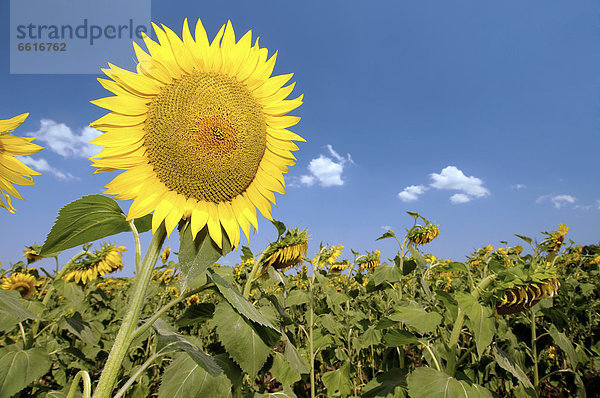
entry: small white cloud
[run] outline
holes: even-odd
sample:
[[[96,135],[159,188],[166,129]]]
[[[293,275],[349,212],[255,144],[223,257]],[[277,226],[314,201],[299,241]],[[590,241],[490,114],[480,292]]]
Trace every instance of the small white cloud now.
[[[576,197],[567,194],[563,194],[557,195],[548,194],[546,195],[539,196],[535,203],[541,203],[548,200],[555,206],[555,208],[559,209],[563,207],[568,204],[572,204],[576,201]]]
[[[483,186],[483,181],[477,177],[471,176],[467,176],[460,170],[454,166],[446,166],[439,174],[435,173],[430,174],[430,177],[433,182],[429,186],[439,189],[463,191],[452,196],[450,201],[453,203],[464,203],[476,198],[484,197],[490,195],[490,191]]]
[[[23,156],[18,158],[21,161],[28,166],[39,172],[46,172],[50,173],[54,175],[60,179],[65,180],[78,179],[70,173],[61,171],[53,167],[48,163],[46,159],[40,158],[35,159],[29,156]]]
[[[510,188],[513,189],[518,190],[525,189],[526,187],[526,185],[522,184],[514,184],[516,185],[511,185]]]
[[[410,185],[412,186],[407,186],[404,190],[398,193],[398,197],[404,202],[409,202],[417,200],[419,196],[423,194],[428,188],[423,185]]]
[[[310,186],[318,182],[320,186],[325,187],[336,186],[340,186],[344,184],[342,177],[343,170],[346,163],[354,163],[349,153],[346,158],[341,156],[335,151],[331,145],[327,145],[328,152],[334,159],[325,155],[321,155],[317,158],[311,160],[308,166],[310,174],[300,176],[300,183]]]
[[[315,182],[316,178],[314,176],[308,175],[302,175],[300,178],[300,183],[304,184],[308,186],[312,186]]]
[[[386,231],[391,230],[392,228],[391,226],[385,225],[386,226],[381,226],[381,230],[382,229]]]
[[[26,133],[27,136],[33,137],[37,137],[37,142],[43,142],[48,149],[64,157],[89,157],[99,153],[102,148],[97,146],[88,144],[91,140],[102,134],[101,132],[89,126],[82,129],[79,134],[73,132],[71,128],[63,123],[58,123],[52,120],[46,119],[40,120],[40,127],[39,131]]]
[[[450,198],[451,203],[456,204],[466,203],[470,201],[472,198],[465,194],[461,193],[459,193],[452,195]]]

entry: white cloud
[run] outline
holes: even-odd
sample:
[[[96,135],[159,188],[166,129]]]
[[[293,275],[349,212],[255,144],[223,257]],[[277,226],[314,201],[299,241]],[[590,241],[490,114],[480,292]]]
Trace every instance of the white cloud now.
[[[430,174],[430,177],[433,182],[429,185],[437,189],[454,190],[461,191],[461,192],[450,197],[451,202],[455,204],[468,202],[474,198],[480,198],[490,195],[490,191],[483,186],[483,181],[477,177],[471,176],[467,176],[460,170],[454,166],[446,166],[439,174],[435,173]]]
[[[398,193],[398,197],[404,202],[408,202],[417,200],[419,196],[423,194],[428,188],[423,185],[410,185],[412,186],[407,186],[404,190]]]
[[[539,196],[535,203],[541,203],[548,200],[555,206],[555,208],[559,209],[568,204],[572,204],[576,201],[576,197],[566,194],[562,194],[556,195],[549,194],[545,195]]]
[[[23,156],[18,159],[28,166],[39,172],[46,172],[50,173],[54,175],[58,178],[63,180],[78,179],[70,173],[61,171],[53,167],[48,163],[46,159],[40,158],[35,159],[29,156]]]
[[[526,188],[526,185],[522,184],[513,184],[515,185],[511,185],[510,188],[513,189],[518,190]]]
[[[391,226],[385,225],[386,226],[381,226],[381,230],[382,229],[386,231],[391,230],[392,228]]]
[[[30,132],[25,135],[37,138],[36,142],[43,142],[48,149],[64,157],[89,157],[99,153],[102,148],[97,146],[88,144],[92,139],[102,134],[101,132],[91,127],[84,127],[78,134],[73,132],[71,128],[63,123],[58,123],[52,120],[46,119],[40,120],[40,129],[35,132]]]
[[[465,194],[461,193],[459,193],[452,195],[450,198],[451,203],[456,204],[466,203],[470,201],[472,198],[469,196]]]
[[[331,157],[321,155],[317,158],[311,160],[308,166],[310,174],[300,176],[300,182],[305,185],[310,186],[318,182],[320,186],[324,187],[335,186],[340,186],[344,184],[342,177],[345,165],[348,163],[354,164],[349,153],[345,158],[341,156],[334,150],[330,144],[326,146]]]

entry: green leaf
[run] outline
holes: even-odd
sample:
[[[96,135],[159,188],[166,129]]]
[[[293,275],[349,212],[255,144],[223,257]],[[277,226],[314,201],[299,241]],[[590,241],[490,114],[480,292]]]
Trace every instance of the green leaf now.
[[[523,240],[529,244],[533,243],[532,242],[532,239],[526,236],[521,235],[517,234],[514,235],[517,236],[519,238]]]
[[[412,259],[404,259],[406,260],[402,262],[402,272],[403,276],[409,275],[411,273],[417,268],[417,262]]]
[[[216,327],[217,333],[221,342],[231,357],[243,370],[247,372],[251,380],[254,379],[266,361],[271,349],[261,338],[254,328],[227,303],[222,302],[217,305],[211,324]]]
[[[179,350],[186,352],[194,362],[203,368],[205,372],[206,372],[212,376],[218,376],[223,371],[212,358],[185,337],[174,332],[164,320],[158,319],[153,325],[158,337],[157,347],[157,351],[166,350],[164,351]]]
[[[420,214],[415,212],[407,211],[405,212],[416,220],[417,220],[419,216],[420,218]]]
[[[380,373],[365,386],[362,397],[366,398],[385,397],[391,396],[395,397],[399,396],[399,389],[402,388],[402,389],[406,388],[406,379],[407,373],[406,369],[393,368],[384,373]]]
[[[392,283],[396,282],[400,280],[402,276],[401,270],[397,267],[391,267],[387,265],[383,264],[376,268],[373,274],[373,279],[376,286],[380,285],[385,282],[389,282]]]
[[[341,396],[349,396],[352,391],[352,383],[350,379],[350,362],[345,362],[339,369],[332,371],[326,372],[322,374],[322,381],[326,388],[328,396],[332,396],[338,392]]]
[[[138,233],[143,233],[148,231],[151,230],[152,226],[152,214],[148,214],[144,216],[134,220],[134,224]]]
[[[407,345],[412,344],[418,343],[418,338],[413,334],[407,331],[403,330],[391,330],[384,335],[384,341],[387,347],[402,347]]]
[[[559,332],[554,324],[551,324],[548,330],[550,335],[554,341],[561,349],[566,355],[570,365],[572,369],[576,368],[579,361],[577,356],[573,345],[570,340],[566,335],[561,332]]]
[[[306,374],[310,372],[310,367],[306,361],[302,357],[296,348],[289,339],[287,335],[284,332],[282,335],[284,342],[285,340],[284,356],[290,367],[296,372],[300,374]]]
[[[96,346],[99,341],[101,336],[93,331],[90,326],[87,322],[83,320],[81,314],[78,312],[76,312],[72,314],[72,316],[61,319],[60,323],[60,327],[67,330],[72,333],[85,343],[91,346]]]
[[[187,307],[183,314],[179,317],[176,321],[177,326],[188,326],[195,325],[201,322],[211,319],[214,313],[215,305],[211,303],[199,303]]]
[[[284,385],[290,385],[301,379],[301,375],[290,366],[288,362],[282,353],[274,352],[273,360],[273,364],[270,370],[273,377],[278,381]]]
[[[383,235],[376,239],[376,241],[388,238],[394,238],[396,237],[394,231],[390,230],[389,230],[383,234]]]
[[[50,370],[51,362],[50,358],[46,351],[40,348],[34,348],[27,350],[11,350],[3,347],[0,351],[0,397],[8,397],[12,396],[26,387],[33,382],[41,377]]]
[[[220,258],[231,251],[231,245],[227,238],[227,234],[223,233],[223,249],[219,248],[209,235],[207,226],[200,230],[194,239],[192,235],[190,222],[186,222],[180,234],[180,246],[178,254],[179,264],[178,262],[177,267],[181,274],[182,280],[182,290],[188,286]]]
[[[402,323],[415,329],[421,333],[432,333],[440,323],[443,317],[439,314],[434,312],[428,312],[424,309],[414,305],[408,306],[399,306],[395,307],[396,311],[387,318]]]
[[[472,295],[462,292],[458,292],[456,296],[459,308],[466,314],[470,321],[472,331],[474,334],[475,341],[479,358],[481,356],[491,343],[496,331],[495,321],[492,309],[486,306],[481,305]]]
[[[492,394],[486,389],[480,386],[475,386],[463,381],[459,381],[444,373],[428,367],[418,367],[407,377],[408,391],[411,398],[434,398],[438,397],[467,398],[491,398]]]
[[[287,307],[291,307],[291,306],[304,304],[309,302],[310,300],[310,296],[308,292],[300,289],[293,289],[295,290],[291,290],[287,298],[286,299],[286,303]]]
[[[284,234],[287,228],[283,222],[275,220],[273,220],[272,223],[275,227],[278,233],[278,237],[277,240]]]
[[[39,254],[46,257],[54,256],[65,250],[109,236],[123,232],[130,231],[130,227],[125,215],[115,200],[103,195],[89,195],[69,203],[60,210],[57,218],[41,249]],[[139,224],[138,232],[142,232],[146,226],[148,220],[144,219],[136,223],[136,228]]]
[[[235,310],[248,319],[261,325],[266,326],[278,332],[278,329],[269,322],[247,299],[243,297],[237,289],[219,275],[214,273],[210,276],[220,292],[223,296]]]
[[[158,393],[158,398],[179,398],[226,397],[230,396],[231,384],[225,373],[215,378],[212,376],[196,362],[187,355],[178,355],[172,363],[165,370]]]
[[[407,246],[410,251],[418,266],[422,268],[426,268],[427,266],[427,261],[424,257],[419,251],[419,250],[411,246]]]
[[[531,382],[524,371],[520,367],[508,354],[498,347],[493,347],[492,351],[493,351],[497,364],[505,370],[510,373],[515,377],[522,383],[524,387],[529,388],[535,388]]]
[[[375,346],[382,342],[382,332],[374,327],[375,326],[370,326],[364,333],[359,336],[359,342],[361,348],[366,348],[370,346]]]
[[[30,312],[27,308],[27,300],[22,300],[20,293],[14,290],[0,290],[0,314],[9,316],[11,321],[14,321],[13,326],[26,319],[42,320],[43,319]]]

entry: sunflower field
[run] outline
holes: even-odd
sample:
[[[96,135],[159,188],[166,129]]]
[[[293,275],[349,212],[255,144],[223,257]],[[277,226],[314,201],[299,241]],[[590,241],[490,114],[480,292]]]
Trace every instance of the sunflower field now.
[[[399,251],[384,258],[378,250],[341,258],[342,245],[321,245],[315,258],[306,258],[309,239],[306,231],[286,228],[281,222],[274,222],[280,237],[257,255],[243,246],[239,264],[233,267],[210,263],[202,274],[191,270],[188,264],[209,252],[206,246],[187,247],[184,233],[178,254],[165,247],[152,274],[133,339],[118,370],[112,397],[362,396],[366,397],[509,396],[521,397],[596,396],[600,383],[599,245],[581,246],[564,242],[567,226],[544,234],[539,243],[520,235],[526,248],[485,246],[471,254],[465,262],[439,259],[423,250],[425,245],[439,234],[438,226],[411,212],[415,222],[401,237],[390,230],[378,239],[397,239]],[[2,270],[0,356],[0,396],[90,396],[91,386],[99,379],[120,328],[120,322],[128,308],[134,278],[114,278],[107,275],[123,266],[120,255],[126,248],[108,244],[86,243],[75,257],[51,270],[35,267],[40,253],[53,247],[27,247],[22,260]],[[78,204],[76,200],[61,211],[56,226]],[[81,199],[100,202],[107,207],[110,199],[100,196]],[[143,218],[137,223],[140,232],[151,227]],[[57,231],[53,229],[47,238],[50,245]]]
[[[105,195],[87,195],[62,207],[42,246],[27,246],[22,260],[0,268],[0,397],[254,397],[546,397],[597,396],[600,389],[600,245],[579,246],[565,239],[569,228],[562,224],[536,238],[519,235],[523,246],[482,247],[463,261],[437,258],[425,249],[440,233],[439,226],[417,213],[409,212],[407,230],[400,234],[390,230],[375,240],[392,239],[398,243],[397,253],[369,251],[342,258],[343,245],[311,244],[309,231],[290,227],[273,219],[274,193],[285,194],[284,175],[295,162],[296,143],[305,139],[289,130],[301,119],[287,114],[302,105],[303,95],[287,100],[295,88],[291,73],[271,77],[277,57],[253,39],[250,31],[237,39],[230,21],[223,25],[211,42],[199,19],[192,32],[186,19],[180,36],[167,27],[153,24],[157,41],[143,37],[147,52],[134,42],[137,64],[134,72],[109,64],[99,82],[112,96],[91,101],[109,112],[90,124],[103,133],[91,142],[104,149],[90,159],[97,172],[120,172],[106,186]],[[37,172],[15,158],[43,150],[30,139],[11,135],[27,117],[27,113],[0,122],[0,206],[13,213],[12,197],[23,199],[13,185],[32,185]],[[257,229],[259,214],[273,222],[278,238],[256,254],[240,243]],[[123,268],[123,252],[134,252],[135,278],[116,278],[109,275]],[[105,240],[124,231],[133,234],[134,248]],[[219,265],[220,258],[237,249],[241,259],[235,267]],[[177,229],[179,248],[165,247],[165,241]],[[140,234],[152,236],[143,254]],[[67,260],[64,251],[77,248],[81,250]],[[117,201],[131,201],[126,213]]]

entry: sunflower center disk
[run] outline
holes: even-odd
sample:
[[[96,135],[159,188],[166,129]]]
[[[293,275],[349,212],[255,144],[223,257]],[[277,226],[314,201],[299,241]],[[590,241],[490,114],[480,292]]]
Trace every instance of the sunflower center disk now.
[[[265,151],[266,139],[266,122],[260,106],[245,86],[230,77],[213,73],[195,73],[184,77],[163,88],[150,105],[144,129],[146,154],[159,180],[169,188],[187,197],[215,203],[228,201],[243,193],[253,180]]]

